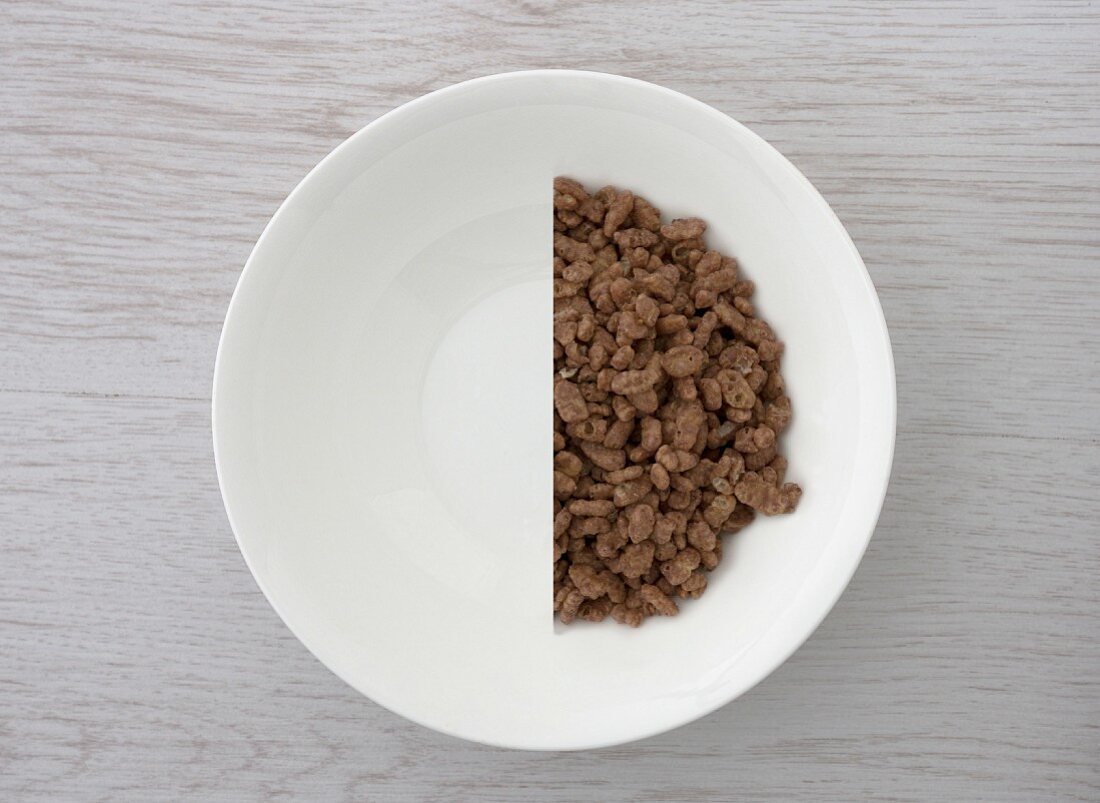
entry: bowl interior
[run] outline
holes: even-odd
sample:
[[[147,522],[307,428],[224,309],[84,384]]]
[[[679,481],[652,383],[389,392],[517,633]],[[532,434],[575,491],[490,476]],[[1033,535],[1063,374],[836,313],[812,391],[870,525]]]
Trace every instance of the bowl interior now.
[[[770,146],[725,116],[677,93],[637,81],[589,73],[542,71],[481,78],[425,97],[383,117],[344,143],[303,181],[272,220],[248,263],[232,302],[219,352],[214,393],[215,450],[227,510],[244,555],[265,593],[292,630],[330,668],[376,701],[424,725],[486,743],[535,748],[578,748],[626,741],[690,721],[749,688],[793,652],[832,606],[862,555],[883,498],[893,446],[894,390],[889,346],[879,306],[858,254],[828,206],[798,172]],[[783,440],[792,478],[806,491],[795,515],[760,520],[727,541],[726,555],[702,599],[684,604],[680,616],[631,630],[612,624],[556,627],[551,610],[551,178],[561,172],[593,186],[611,182],[643,194],[669,217],[698,215],[710,222],[709,243],[739,258],[745,275],[756,282],[758,307],[788,346],[783,366],[795,417]]]

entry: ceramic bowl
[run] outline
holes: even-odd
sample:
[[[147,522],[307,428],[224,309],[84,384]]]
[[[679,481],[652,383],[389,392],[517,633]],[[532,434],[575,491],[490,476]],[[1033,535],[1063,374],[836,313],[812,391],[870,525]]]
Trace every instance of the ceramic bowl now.
[[[295,189],[268,224],[245,267],[228,311],[216,361],[213,402],[214,447],[222,495],[239,546],[262,591],[291,630],[324,664],[356,689],[392,711],[438,731],[488,744],[531,749],[582,749],[630,741],[689,722],[736,698],[776,668],[810,635],[848,584],[873,531],[889,478],[895,430],[895,383],[887,329],[872,283],[844,227],[808,181],[776,149],[722,113],[674,91],[618,76],[570,71],[533,71],[489,76],[433,92],[377,119],[334,150]],[[551,179],[557,174],[630,188],[659,206],[666,218],[694,215],[709,221],[708,243],[739,258],[744,274],[756,282],[758,307],[787,345],[783,368],[795,416],[783,440],[792,479],[805,489],[796,514],[759,520],[726,542],[726,553],[703,598],[683,604],[679,617],[649,619],[637,631],[609,622],[561,627],[552,614]]]

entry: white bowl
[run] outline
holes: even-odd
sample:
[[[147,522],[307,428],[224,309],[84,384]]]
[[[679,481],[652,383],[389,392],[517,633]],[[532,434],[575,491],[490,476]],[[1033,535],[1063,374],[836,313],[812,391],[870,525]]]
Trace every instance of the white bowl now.
[[[578,749],[627,742],[689,722],[736,698],[776,668],[809,636],[846,587],[872,534],[890,473],[895,427],[895,384],[887,329],[869,276],[842,225],[810,183],[772,147],[730,118],[684,95],[630,78],[573,71],[531,71],[490,76],[449,87],[402,106],[357,132],[312,170],[276,213],[249,258],[229,308],[215,367],[213,410],[215,456],[227,512],[245,559],[271,604],[299,639],[330,669],[376,702],[430,728],[487,744],[534,749]],[[686,603],[677,618],[649,620],[637,631],[611,623],[556,626],[552,617],[551,178],[565,173],[591,185],[614,183],[645,195],[668,217],[698,215],[710,222],[709,243],[735,256],[758,286],[758,307],[788,345],[783,365],[795,416],[784,441],[792,478],[806,491],[796,514],[759,520],[727,542],[727,552],[702,599]]]

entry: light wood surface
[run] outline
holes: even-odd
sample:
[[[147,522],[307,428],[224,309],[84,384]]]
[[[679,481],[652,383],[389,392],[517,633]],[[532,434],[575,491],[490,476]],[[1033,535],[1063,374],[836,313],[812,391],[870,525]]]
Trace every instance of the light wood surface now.
[[[0,782],[1,800],[836,800],[1100,800],[1100,781],[1100,9],[1093,3],[728,4],[720,2],[335,2],[177,3],[21,0],[0,5]],[[220,502],[212,460],[208,400],[220,324],[240,268],[267,220],[295,183],[339,141],[386,110],[434,88],[477,75],[528,67],[576,67],[634,75],[692,94],[746,123],[790,157],[830,200],[866,259],[890,324],[898,370],[899,426],[894,478],[877,533],[848,591],[815,636],[779,671],[743,698],[691,726],[629,746],[577,754],[501,752],[443,737],[402,720],[352,692],[305,651],[264,601],[238,553]]]

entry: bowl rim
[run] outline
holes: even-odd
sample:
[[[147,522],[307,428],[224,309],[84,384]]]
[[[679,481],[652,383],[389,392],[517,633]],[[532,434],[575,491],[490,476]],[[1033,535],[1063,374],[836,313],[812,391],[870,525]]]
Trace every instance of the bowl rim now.
[[[861,255],[836,213],[809,179],[781,152],[749,128],[713,106],[681,92],[651,82],[612,73],[566,69],[533,69],[494,73],[465,80],[426,93],[385,112],[346,138],[324,157],[295,185],[264,227],[240,272],[227,308],[216,351],[211,394],[211,428],[215,469],[225,512],[239,550],[257,586],[287,628],[317,660],[340,679],[375,704],[421,726],[452,737],[500,748],[548,751],[571,751],[596,749],[638,741],[680,728],[711,714],[754,688],[783,664],[806,643],[837,604],[859,566],[879,521],[891,477],[896,444],[897,416],[896,368],[888,329],[878,294]],[[470,737],[454,729],[429,722],[378,699],[322,655],[289,620],[255,568],[242,541],[226,488],[226,478],[219,444],[218,387],[224,380],[223,352],[229,328],[241,303],[241,289],[248,276],[256,270],[257,257],[297,198],[338,155],[365,140],[382,121],[403,117],[432,102],[477,86],[514,80],[582,78],[612,85],[639,87],[688,104],[769,152],[784,171],[799,184],[841,239],[859,272],[885,358],[885,373],[882,380],[888,427],[882,445],[876,450],[883,467],[878,487],[867,493],[873,515],[856,553],[845,571],[836,573],[835,590],[824,599],[816,616],[807,617],[809,624],[791,640],[788,649],[778,650],[774,659],[727,692],[679,717],[671,724],[663,723],[627,736],[580,737],[567,744],[521,744]]]

